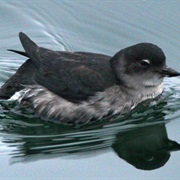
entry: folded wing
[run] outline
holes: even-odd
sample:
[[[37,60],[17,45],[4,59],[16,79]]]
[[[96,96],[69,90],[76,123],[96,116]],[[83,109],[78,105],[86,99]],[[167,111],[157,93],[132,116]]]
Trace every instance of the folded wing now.
[[[110,65],[109,62],[110,57],[109,56],[92,53],[74,52],[75,53],[67,52],[62,52],[49,50],[38,46],[24,34],[20,32],[19,36],[22,44],[25,50],[25,53],[30,59],[36,68],[35,73],[34,80],[39,84],[45,87],[55,93],[69,100],[75,101],[84,100],[98,91],[102,91],[107,88],[115,84],[119,83],[116,78]]]

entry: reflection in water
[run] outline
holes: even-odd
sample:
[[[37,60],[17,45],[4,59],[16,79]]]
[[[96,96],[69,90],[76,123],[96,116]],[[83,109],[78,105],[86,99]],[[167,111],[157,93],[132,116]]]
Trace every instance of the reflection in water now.
[[[28,175],[35,178],[46,179],[49,177],[65,177],[70,178],[87,176],[87,178],[95,177],[117,179],[122,176],[128,179],[145,179],[144,175],[148,176],[147,179],[180,179],[179,166],[179,152],[174,152],[167,163],[161,168],[157,170],[145,173],[135,169],[130,163],[131,156],[126,158],[127,163],[119,157],[124,152],[120,149],[127,149],[132,147],[132,153],[139,152],[132,138],[132,136],[141,137],[138,133],[145,128],[156,127],[161,133],[155,132],[149,134],[145,133],[142,137],[150,136],[154,135],[156,139],[164,131],[162,127],[166,124],[168,137],[180,143],[179,129],[180,125],[180,79],[174,78],[165,85],[166,90],[162,97],[166,100],[159,101],[157,105],[152,105],[133,114],[125,117],[119,117],[110,122],[102,122],[83,127],[79,129],[71,127],[42,122],[26,113],[21,114],[10,107],[3,102],[2,110],[0,107],[0,141],[1,171],[0,175],[1,179],[11,177],[19,179]],[[6,51],[9,48],[23,50],[17,39],[17,32],[23,31],[30,35],[43,46],[56,50],[85,51],[101,53],[111,55],[120,49],[139,42],[151,42],[157,44],[165,51],[167,59],[168,65],[180,70],[179,51],[179,20],[180,16],[179,9],[180,1],[130,1],[112,1],[76,1],[60,1],[56,0],[50,1],[23,1],[9,1],[4,0],[0,1],[1,26],[0,30],[1,34],[0,53],[0,84],[2,85],[17,69],[25,60]],[[96,154],[94,150],[101,154],[103,150],[109,150],[118,146],[119,148],[119,156],[112,150],[115,153],[108,153],[101,156],[84,159],[74,162],[73,157],[84,158],[84,155]],[[7,159],[14,165],[7,166]],[[54,163],[60,160],[59,167]],[[28,162],[33,161],[32,163],[23,164],[20,162]],[[69,160],[62,161],[67,155]],[[106,162],[108,164],[102,164],[99,168],[98,164]],[[38,165],[43,163],[43,167],[35,167]],[[134,143],[130,147],[129,141]],[[174,84],[175,80],[177,84],[175,88]],[[168,139],[164,133],[164,139]],[[115,166],[108,166],[113,163]],[[164,143],[160,143],[162,148]],[[40,158],[40,162],[35,162]],[[167,90],[168,87],[173,89]],[[139,131],[134,135],[136,130]],[[98,158],[99,162],[95,162]],[[47,158],[51,159],[44,161]]]
[[[148,103],[144,103],[135,109],[134,111],[123,116],[115,117],[108,120],[107,119],[100,122],[84,126],[78,128],[69,126],[55,124],[48,122],[44,122],[31,116],[31,115],[19,112],[15,109],[13,110],[13,105],[6,102],[2,102],[0,128],[0,132],[3,136],[2,142],[11,147],[16,147],[10,154],[11,158],[11,163],[34,161],[33,160],[57,157],[75,156],[84,157],[83,155],[91,155],[95,151],[100,153],[111,148],[116,152],[118,156],[139,169],[148,170],[156,169],[162,167],[169,160],[171,151],[180,150],[180,145],[176,142],[168,139],[166,130],[165,123],[169,122],[166,115],[173,114],[177,110],[178,104],[177,97],[175,103],[173,97],[175,93],[165,92],[167,93],[155,102]],[[172,115],[170,119],[171,121],[173,119]]]
[[[116,140],[112,146],[115,151],[118,155],[121,158],[125,160],[139,169],[150,170],[156,169],[162,167],[169,160],[170,156],[170,152],[173,151],[180,150],[180,146],[177,142],[169,140],[167,136],[166,129],[164,123],[161,124],[151,125],[150,126],[137,128],[123,133],[122,132],[117,134],[116,136]]]

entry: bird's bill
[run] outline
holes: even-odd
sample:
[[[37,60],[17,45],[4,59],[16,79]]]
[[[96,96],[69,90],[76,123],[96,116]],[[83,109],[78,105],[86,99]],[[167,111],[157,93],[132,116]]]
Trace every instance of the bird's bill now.
[[[171,68],[166,67],[162,69],[161,74],[166,77],[171,77],[180,76],[180,72],[177,71]]]

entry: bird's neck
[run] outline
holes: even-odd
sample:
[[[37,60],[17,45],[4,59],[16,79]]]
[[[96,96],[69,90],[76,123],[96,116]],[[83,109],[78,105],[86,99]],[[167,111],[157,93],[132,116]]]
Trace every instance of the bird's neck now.
[[[150,86],[142,87],[139,89],[135,89],[134,92],[135,98],[137,97],[141,100],[139,101],[144,101],[148,99],[152,99],[158,96],[162,93],[163,89],[163,83],[160,84],[156,86]]]

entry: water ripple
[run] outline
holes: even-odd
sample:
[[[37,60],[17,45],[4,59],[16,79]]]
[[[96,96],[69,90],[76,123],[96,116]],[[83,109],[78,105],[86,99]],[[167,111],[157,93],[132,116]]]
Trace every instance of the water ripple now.
[[[105,119],[99,122],[79,127],[74,127],[63,125],[59,125],[52,123],[43,121],[28,114],[18,113],[13,109],[13,105],[9,104],[5,101],[1,102],[0,125],[0,131],[3,144],[0,146],[8,145],[8,147],[17,147],[10,153],[15,159],[21,157],[21,162],[23,156],[28,155],[30,161],[37,155],[49,153],[54,156],[62,156],[88,152],[94,150],[104,150],[111,147],[116,138],[117,134],[126,132],[130,132],[134,129],[145,127],[150,127],[154,125],[158,125],[178,120],[180,117],[180,88],[179,90],[180,79],[176,79],[172,81],[165,81],[165,90],[162,96],[158,99],[146,104],[147,103],[142,104],[133,111],[122,116],[117,116],[110,119]]]
[[[39,45],[50,49],[74,51],[78,50],[102,53],[112,55],[121,49],[129,45],[145,41],[152,42],[159,45],[164,50],[167,55],[168,63],[180,70],[178,65],[179,51],[179,21],[178,16],[173,15],[179,13],[179,9],[177,3],[162,2],[164,3],[142,1],[136,4],[127,2],[115,3],[99,1],[96,7],[93,1],[77,1],[75,4],[70,1],[55,1],[41,2],[43,1],[37,1],[33,3],[30,1],[23,2],[19,1],[4,1],[0,2],[0,14],[3,18],[0,29],[1,42],[0,47],[1,54],[0,61],[1,66],[0,71],[0,84],[7,80],[25,60],[25,59],[6,51],[8,48],[20,50],[22,49],[21,45],[18,39],[18,32],[23,31],[29,35]],[[0,101],[0,156],[8,155],[12,158],[12,162],[18,162],[63,156],[67,155],[70,156],[81,153],[104,150],[109,148],[113,148],[115,143],[126,144],[122,139],[131,139],[134,134],[138,136],[138,132],[142,127],[148,131],[154,130],[151,136],[160,137],[164,134],[166,140],[166,136],[165,124],[175,122],[179,125],[180,113],[180,78],[174,78],[165,82],[165,90],[160,98],[150,102],[141,104],[133,111],[124,115],[102,120],[102,121],[80,127],[73,127],[42,121],[38,118],[26,112],[17,110],[14,105],[4,101]],[[125,133],[128,138],[125,137]]]

